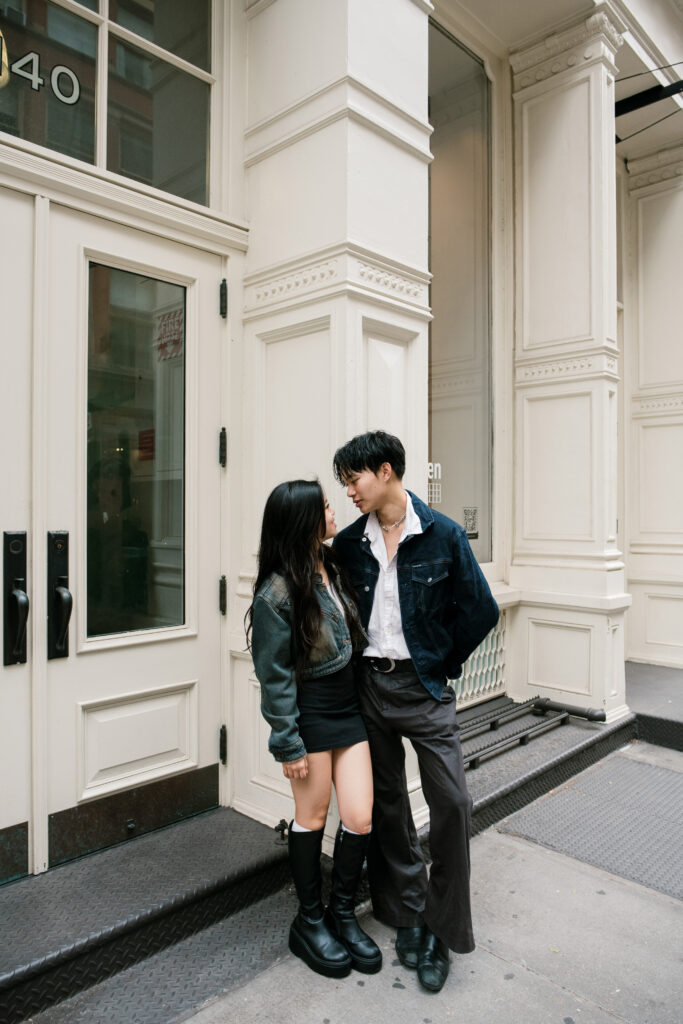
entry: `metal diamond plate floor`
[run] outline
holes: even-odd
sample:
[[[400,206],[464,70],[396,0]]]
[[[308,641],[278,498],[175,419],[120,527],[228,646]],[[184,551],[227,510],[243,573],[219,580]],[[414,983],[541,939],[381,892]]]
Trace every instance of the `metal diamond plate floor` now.
[[[116,934],[135,921],[153,917],[163,909],[215,888],[221,879],[237,879],[261,866],[269,868],[286,858],[286,845],[281,846],[271,829],[223,807],[184,822],[182,829],[166,829],[143,836],[131,843],[58,867],[43,875],[23,879],[0,888],[0,918],[4,924],[0,934],[0,979],[39,964],[46,958],[57,961],[71,951],[95,942],[99,936]]]
[[[95,986],[30,1018],[34,1024],[169,1024],[186,1019],[202,1004],[238,984],[243,984],[287,953],[288,928],[296,909],[296,898],[288,887],[271,896]]]
[[[498,825],[498,830],[525,838],[574,858],[679,899],[683,899],[683,771],[673,770],[616,753]]]

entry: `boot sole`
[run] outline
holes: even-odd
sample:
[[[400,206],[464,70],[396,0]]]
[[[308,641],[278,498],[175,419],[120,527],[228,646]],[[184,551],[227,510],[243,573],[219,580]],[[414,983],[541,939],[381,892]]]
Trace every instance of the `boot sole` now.
[[[289,949],[296,956],[301,959],[315,972],[324,976],[334,978],[344,978],[350,974],[353,962],[349,956],[348,962],[336,964],[320,959],[296,932],[291,929],[289,937]]]
[[[368,974],[378,973],[381,969],[383,964],[382,956],[377,960],[371,961],[359,959],[351,953],[350,954],[353,968],[361,973]]]

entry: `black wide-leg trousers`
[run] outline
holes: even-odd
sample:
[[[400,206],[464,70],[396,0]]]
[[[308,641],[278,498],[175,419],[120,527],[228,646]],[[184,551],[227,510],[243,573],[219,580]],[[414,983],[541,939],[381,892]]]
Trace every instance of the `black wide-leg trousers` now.
[[[359,690],[372,756],[374,791],[373,826],[368,852],[368,876],[375,917],[393,927],[412,926],[424,923],[455,952],[468,953],[474,949],[471,915],[469,838],[472,801],[467,790],[453,690],[447,687],[441,701],[430,696],[413,670],[384,674],[372,669],[368,659],[363,659]],[[422,788],[430,813],[429,843],[432,860],[429,878],[412,818],[407,785],[403,736],[411,741],[418,759]]]

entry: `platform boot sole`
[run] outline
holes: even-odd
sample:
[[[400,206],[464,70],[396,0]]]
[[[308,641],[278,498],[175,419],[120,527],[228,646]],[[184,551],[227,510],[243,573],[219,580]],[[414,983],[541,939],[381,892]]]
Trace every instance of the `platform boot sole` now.
[[[340,964],[333,964],[318,957],[298,932],[292,927],[289,934],[289,949],[296,956],[304,961],[311,970],[324,976],[335,978],[344,978],[351,972],[352,960],[350,956],[348,961]]]

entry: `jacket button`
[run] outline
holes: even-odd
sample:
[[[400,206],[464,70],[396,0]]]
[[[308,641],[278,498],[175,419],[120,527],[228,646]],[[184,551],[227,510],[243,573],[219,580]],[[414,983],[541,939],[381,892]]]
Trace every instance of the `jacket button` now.
[[[370,587],[366,585],[364,589],[366,591],[364,592],[369,592]]]
[[[429,583],[433,582],[432,581],[432,577],[429,577],[427,581]]]

